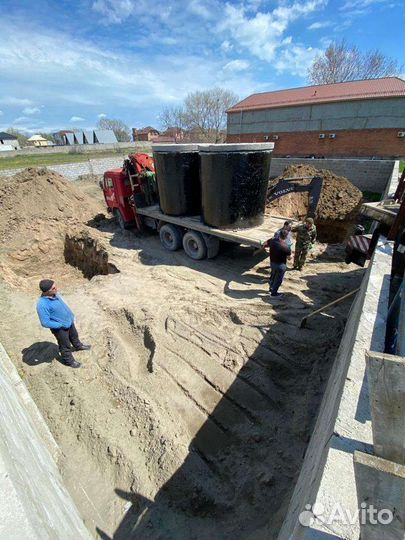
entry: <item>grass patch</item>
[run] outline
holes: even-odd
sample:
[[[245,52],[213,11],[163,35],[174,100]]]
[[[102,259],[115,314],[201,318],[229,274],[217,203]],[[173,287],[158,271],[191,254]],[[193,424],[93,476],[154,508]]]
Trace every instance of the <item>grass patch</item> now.
[[[399,166],[399,172],[402,173],[404,171],[405,167],[405,161],[401,160]]]
[[[83,162],[93,159],[99,159],[109,157],[117,157],[122,156],[123,158],[130,153],[146,152],[148,150],[137,147],[132,147],[98,151],[83,153],[74,149],[68,153],[38,154],[19,155],[12,157],[0,157],[0,170],[30,167],[38,167],[50,165],[65,164]]]
[[[378,192],[367,191],[363,191],[363,202],[377,202],[381,200],[382,194]]]

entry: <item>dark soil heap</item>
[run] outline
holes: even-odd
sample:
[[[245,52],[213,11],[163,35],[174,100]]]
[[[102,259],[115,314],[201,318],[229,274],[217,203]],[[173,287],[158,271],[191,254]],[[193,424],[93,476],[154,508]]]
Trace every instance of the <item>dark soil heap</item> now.
[[[292,165],[285,168],[282,176],[270,181],[269,190],[284,178],[307,176],[319,176],[324,179],[319,202],[316,210],[315,221],[317,228],[319,241],[333,243],[345,241],[350,234],[356,222],[362,199],[362,192],[350,182],[347,178],[338,176],[328,170],[318,170],[308,165]],[[308,215],[308,192],[288,194],[266,205],[272,214],[284,216],[302,220]],[[295,181],[301,185],[308,185],[311,179]]]

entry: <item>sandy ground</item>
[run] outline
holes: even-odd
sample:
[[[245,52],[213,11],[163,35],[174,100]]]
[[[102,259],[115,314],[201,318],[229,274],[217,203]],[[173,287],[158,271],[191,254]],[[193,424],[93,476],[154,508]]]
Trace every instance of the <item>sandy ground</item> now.
[[[60,245],[55,242],[53,258],[59,262],[43,268],[43,277],[54,277],[77,316],[77,325],[83,340],[92,344],[92,351],[76,353],[84,367],[75,371],[59,363],[57,347],[50,332],[40,327],[35,310],[36,278],[0,283],[0,301],[5,315],[0,322],[0,337],[45,418],[63,453],[59,464],[66,483],[88,527],[98,538],[123,540],[142,539],[262,539],[275,537],[292,493],[331,366],[338,347],[351,300],[309,321],[307,329],[298,329],[300,319],[310,311],[359,286],[363,270],[342,263],[343,255],[341,246],[319,247],[302,273],[288,271],[283,287],[286,299],[271,303],[268,297],[268,259],[263,253],[253,257],[251,249],[226,244],[216,259],[194,262],[181,251],[172,254],[163,249],[156,234],[121,233],[113,222],[106,221],[81,233],[73,231],[79,245],[102,254],[120,272],[86,279],[79,270],[66,263]],[[104,208],[97,186],[84,181],[76,185],[96,200],[101,212]],[[84,238],[88,233],[94,240],[92,246]]]

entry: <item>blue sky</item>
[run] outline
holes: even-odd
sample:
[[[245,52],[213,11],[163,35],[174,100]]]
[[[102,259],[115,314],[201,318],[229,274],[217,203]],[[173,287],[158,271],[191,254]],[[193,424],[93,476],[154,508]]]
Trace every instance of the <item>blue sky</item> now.
[[[159,126],[159,114],[165,106],[179,105],[189,92],[218,86],[230,89],[242,99],[253,93],[307,85],[306,72],[314,56],[334,40],[345,39],[363,51],[376,48],[404,64],[404,0],[291,0],[274,1],[254,0],[234,1],[206,0],[173,1],[169,0],[53,0],[0,0],[0,131],[12,126],[32,133],[72,128],[92,128],[103,115],[124,120],[130,127]]]

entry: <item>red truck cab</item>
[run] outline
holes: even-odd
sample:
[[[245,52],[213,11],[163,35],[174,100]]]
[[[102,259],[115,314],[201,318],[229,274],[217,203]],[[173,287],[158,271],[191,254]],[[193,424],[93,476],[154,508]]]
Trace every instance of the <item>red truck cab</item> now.
[[[124,168],[120,168],[107,171],[104,174],[102,187],[108,211],[114,214],[121,228],[126,228],[134,222],[134,215],[133,208],[130,203],[130,198],[132,194],[132,189],[130,180]]]
[[[150,204],[157,202],[156,195],[157,189],[154,183],[154,167],[153,158],[147,154],[131,154],[125,160],[122,168],[105,171],[101,187],[102,187],[107,208],[109,212],[113,213],[121,229],[127,228],[135,223],[138,228],[141,229],[141,221],[136,211],[137,205],[144,206],[147,202]]]

